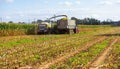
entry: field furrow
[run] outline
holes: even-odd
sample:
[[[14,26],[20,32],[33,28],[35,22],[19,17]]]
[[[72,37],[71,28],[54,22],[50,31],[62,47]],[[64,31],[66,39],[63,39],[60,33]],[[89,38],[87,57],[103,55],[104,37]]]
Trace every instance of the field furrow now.
[[[94,58],[93,61],[88,64],[88,68],[90,69],[94,69],[102,67],[101,66],[102,62],[104,62],[107,56],[110,52],[112,50],[112,46],[116,43],[118,39],[116,37],[115,39],[111,41],[106,49],[96,57],[95,56],[95,60]]]
[[[5,62],[8,58],[9,60],[7,61],[9,65],[10,64],[12,63],[10,62],[14,63],[11,65],[10,66],[17,64],[18,65],[19,64],[20,65],[27,64],[31,62],[33,62],[33,64],[37,62],[36,61],[40,63],[46,61],[51,58],[51,59],[67,52],[77,49],[78,47],[83,45],[83,43],[93,39],[96,39],[96,36],[95,38],[91,37],[87,38],[89,37],[85,38],[79,39],[81,38],[76,39],[72,38],[73,39],[63,41],[64,43],[56,45],[57,44],[54,45],[55,44],[51,44],[52,46],[49,47],[49,44],[48,44],[44,46],[43,45],[43,48],[34,47],[33,45],[33,50],[27,50],[19,52],[13,53],[14,54],[9,54],[5,56],[3,62]],[[46,50],[43,50],[44,48],[45,47]],[[23,62],[25,63],[20,63]],[[14,61],[10,61],[12,60]],[[48,49],[49,48],[51,49]],[[50,57],[47,57],[48,56]],[[16,58],[18,59],[15,59]]]
[[[54,68],[61,69],[67,69],[65,68],[70,69],[68,68],[73,69],[80,69],[85,67],[83,66],[86,66],[88,62],[89,62],[95,57],[101,53],[101,51],[102,51],[106,48],[107,48],[108,45],[111,40],[111,38],[107,38],[109,39],[103,41],[99,43],[97,43],[88,49],[84,50],[85,51],[80,52],[74,56],[69,58],[63,62],[57,64],[50,67],[50,69]]]
[[[56,59],[55,59],[49,63],[45,63],[44,65],[44,63],[37,69],[47,69],[51,66],[54,65],[59,62],[66,60],[68,58],[73,56],[81,51],[85,50],[89,48],[96,43],[99,42],[103,41],[105,38],[104,36],[103,38],[95,40],[86,44],[86,45],[81,48],[78,49],[74,51],[69,53],[69,54]]]

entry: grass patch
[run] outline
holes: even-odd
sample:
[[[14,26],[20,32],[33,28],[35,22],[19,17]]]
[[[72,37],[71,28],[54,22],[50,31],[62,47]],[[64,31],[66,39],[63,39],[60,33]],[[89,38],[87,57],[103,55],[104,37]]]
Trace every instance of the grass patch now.
[[[109,25],[78,25],[79,28],[101,28],[108,27],[112,27]]]
[[[33,40],[25,39],[21,39],[21,40],[9,42],[1,44],[0,43],[0,47],[10,47],[14,46],[25,43],[30,43],[35,42]]]

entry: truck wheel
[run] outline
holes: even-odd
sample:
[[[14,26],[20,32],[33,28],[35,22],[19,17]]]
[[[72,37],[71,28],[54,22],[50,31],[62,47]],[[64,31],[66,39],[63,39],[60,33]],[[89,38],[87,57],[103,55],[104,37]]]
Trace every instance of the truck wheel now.
[[[77,31],[78,30],[74,29],[74,33],[77,33]]]
[[[77,27],[74,29],[74,33],[79,33],[79,31]]]
[[[73,29],[69,29],[68,34],[73,34],[74,32],[74,30]]]

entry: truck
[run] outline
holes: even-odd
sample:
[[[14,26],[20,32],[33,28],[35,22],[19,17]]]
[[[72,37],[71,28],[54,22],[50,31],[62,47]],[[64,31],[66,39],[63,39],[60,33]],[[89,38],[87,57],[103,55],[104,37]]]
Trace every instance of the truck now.
[[[66,34],[78,33],[78,30],[77,25],[75,21],[76,20],[67,19],[69,18],[65,15],[60,15],[52,17],[47,20],[45,21],[47,22],[43,22],[40,24],[38,24],[38,31],[37,29],[38,34],[46,34],[44,33],[49,34],[63,34],[68,33]],[[56,18],[61,18],[57,20],[56,19]],[[52,19],[53,19],[53,20],[52,21]]]

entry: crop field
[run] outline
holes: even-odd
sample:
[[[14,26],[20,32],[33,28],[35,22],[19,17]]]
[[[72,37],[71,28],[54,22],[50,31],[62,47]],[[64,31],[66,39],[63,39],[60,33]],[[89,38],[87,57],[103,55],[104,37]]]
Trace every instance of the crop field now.
[[[35,30],[37,26],[33,24],[22,24],[8,23],[9,24],[5,23],[0,23],[0,36],[6,36],[19,35],[32,34],[36,33],[35,32]]]
[[[26,35],[25,30],[26,30],[26,26],[23,31],[24,35],[22,33],[21,35],[15,34],[18,36],[3,36],[3,35],[7,35],[7,31],[3,34],[1,32],[5,31],[5,29],[3,29],[0,30],[1,37],[0,38],[0,69],[97,69],[95,68],[102,69],[120,69],[120,36],[119,38],[120,32],[120,28],[118,27],[113,27],[106,25],[80,25],[79,28],[80,32],[76,34],[63,34],[35,35]],[[21,27],[19,27],[19,28],[17,31],[21,30],[22,31]],[[8,35],[10,35],[10,31],[8,31]],[[12,32],[16,31],[11,29]],[[31,26],[34,28],[35,28],[35,26]],[[6,29],[6,30],[10,30],[8,29]]]

